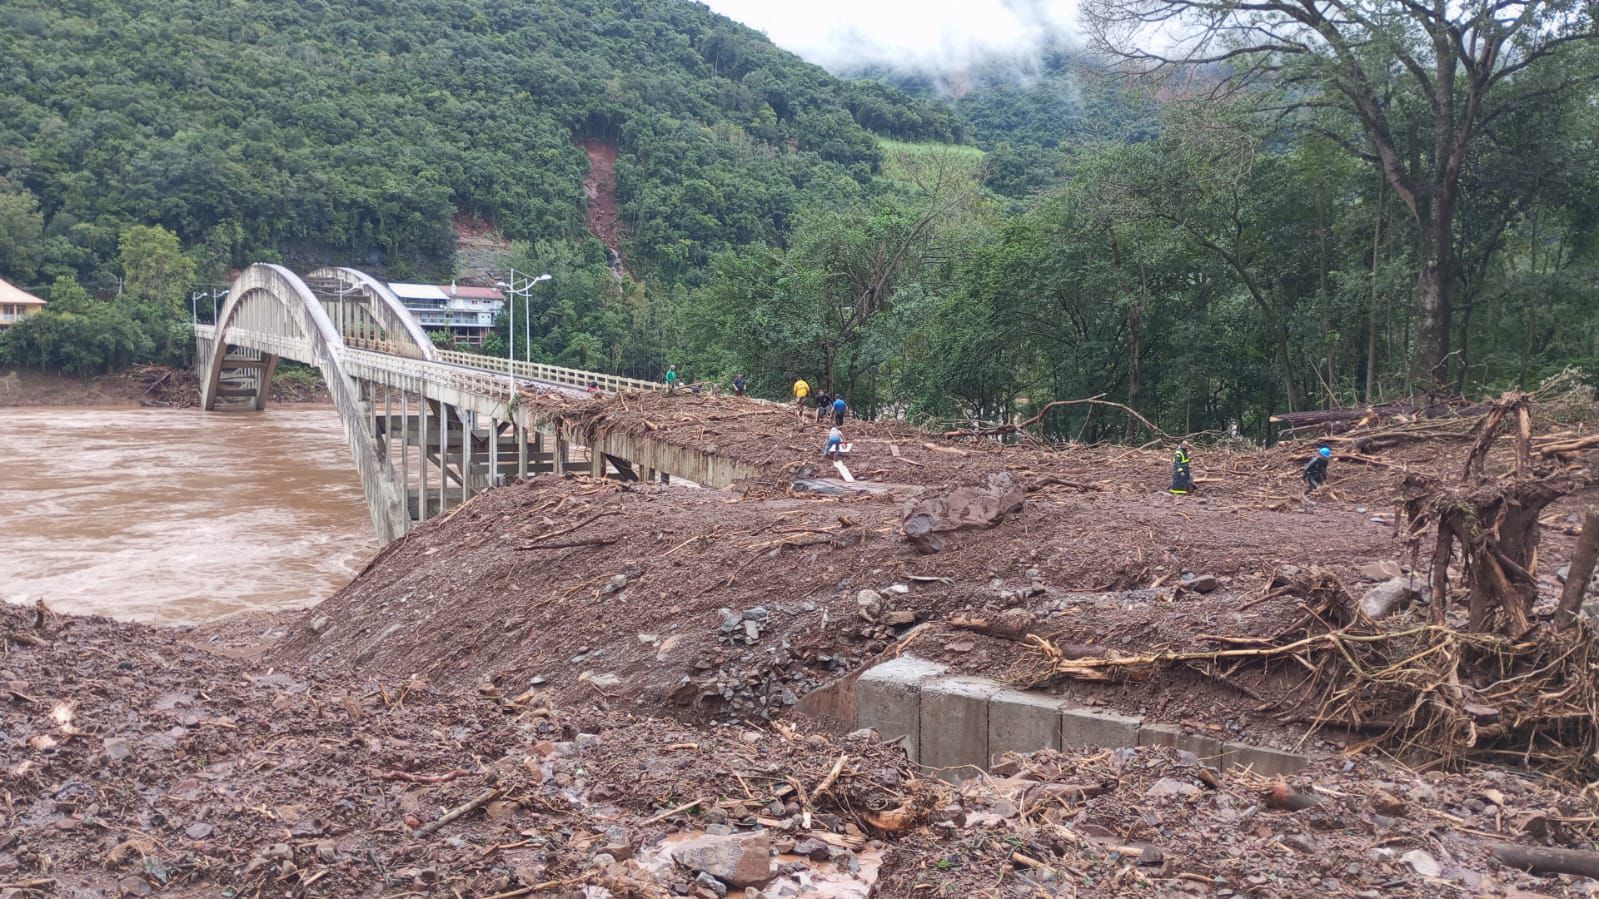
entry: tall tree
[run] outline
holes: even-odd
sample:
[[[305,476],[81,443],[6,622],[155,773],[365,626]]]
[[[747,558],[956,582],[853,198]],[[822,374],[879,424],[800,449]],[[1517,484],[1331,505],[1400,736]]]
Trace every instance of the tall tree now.
[[[1086,0],[1084,7],[1096,44],[1140,68],[1157,71],[1217,64],[1226,68],[1225,84],[1237,87],[1266,75],[1296,92],[1295,105],[1341,111],[1357,123],[1362,140],[1352,140],[1339,126],[1323,127],[1349,151],[1376,165],[1415,223],[1416,292],[1421,315],[1417,372],[1434,381],[1446,380],[1451,348],[1453,296],[1458,266],[1455,225],[1461,202],[1461,173],[1479,128],[1525,103],[1543,101],[1588,79],[1581,71],[1551,83],[1523,76],[1596,36],[1593,6],[1577,0]]]

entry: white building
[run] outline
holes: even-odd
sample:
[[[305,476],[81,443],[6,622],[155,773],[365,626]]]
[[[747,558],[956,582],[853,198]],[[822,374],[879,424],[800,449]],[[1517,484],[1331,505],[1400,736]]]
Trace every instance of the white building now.
[[[477,345],[487,336],[504,306],[504,294],[497,288],[448,285],[432,285],[400,282],[388,284],[403,305],[417,318],[424,331],[448,331],[457,343]]]

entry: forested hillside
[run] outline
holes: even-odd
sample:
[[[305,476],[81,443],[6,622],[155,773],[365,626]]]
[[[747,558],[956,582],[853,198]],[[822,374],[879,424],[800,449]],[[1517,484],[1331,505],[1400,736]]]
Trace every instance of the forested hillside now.
[[[0,255],[0,275],[28,284],[70,274],[99,283],[114,275],[118,232],[128,224],[161,225],[201,252],[202,269],[278,256],[293,261],[343,260],[402,274],[449,275],[453,215],[480,216],[514,239],[583,242],[585,156],[574,142],[597,137],[619,146],[618,195],[633,235],[628,257],[659,282],[693,281],[710,252],[755,241],[779,242],[800,205],[863,193],[881,159],[872,133],[922,139],[954,137],[953,116],[874,84],[842,82],[774,47],[762,36],[685,0],[11,0],[0,24],[0,218],[17,219],[15,245]]]
[[[997,193],[1021,200],[1063,177],[1062,153],[1084,145],[1107,141],[1132,142],[1150,139],[1156,131],[1158,110],[1146,91],[1108,71],[1103,62],[1087,54],[1063,33],[1048,41],[1034,53],[1017,56],[983,56],[962,70],[941,71],[876,64],[853,65],[840,71],[845,77],[884,85],[922,100],[945,106],[954,114],[964,139],[987,152],[986,185]]]
[[[13,363],[86,369],[171,346],[186,287],[246,261],[348,262],[396,277],[451,275],[452,217],[478,218],[513,240],[503,260],[524,272],[551,274],[518,309],[532,344],[503,326],[483,349],[655,379],[672,363],[686,379],[729,379],[742,370],[758,393],[782,397],[798,375],[843,393],[860,413],[962,421],[1015,419],[1058,399],[1100,396],[1129,405],[1170,431],[1218,431],[1269,439],[1273,412],[1527,385],[1569,367],[1599,370],[1599,51],[1591,7],[1537,0],[1511,21],[1489,2],[1431,8],[1380,0],[1352,12],[1336,0],[1310,0],[1291,9],[1193,0],[1085,0],[1088,43],[951,73],[874,72],[841,81],[689,0],[263,0],[10,2],[0,32],[0,276],[67,292],[69,317],[15,327],[0,348]],[[615,200],[603,215],[628,264],[617,273],[585,226],[583,145],[615,157]],[[1175,61],[1150,57],[1150,28],[1163,23],[1201,43],[1231,32],[1198,26],[1209,15],[1234,24],[1241,41],[1265,27],[1290,42],[1188,47]],[[1133,437],[1124,419],[1072,405],[1043,421],[1051,437],[1093,439]],[[139,309],[102,301],[122,276]],[[88,279],[102,303],[76,293],[71,278]]]

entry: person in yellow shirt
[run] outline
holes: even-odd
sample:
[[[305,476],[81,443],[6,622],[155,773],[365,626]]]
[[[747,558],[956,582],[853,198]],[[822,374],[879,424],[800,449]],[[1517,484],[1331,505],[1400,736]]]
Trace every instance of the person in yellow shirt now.
[[[806,400],[810,393],[810,385],[802,378],[796,380],[793,386],[793,394],[796,405],[799,425],[804,426],[806,415]]]

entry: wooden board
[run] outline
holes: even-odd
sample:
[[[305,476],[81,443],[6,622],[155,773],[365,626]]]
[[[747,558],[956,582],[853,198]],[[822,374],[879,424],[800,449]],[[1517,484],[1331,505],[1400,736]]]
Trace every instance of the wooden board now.
[[[855,479],[850,472],[845,466],[842,461],[834,461],[835,468],[846,483],[853,483]]]

